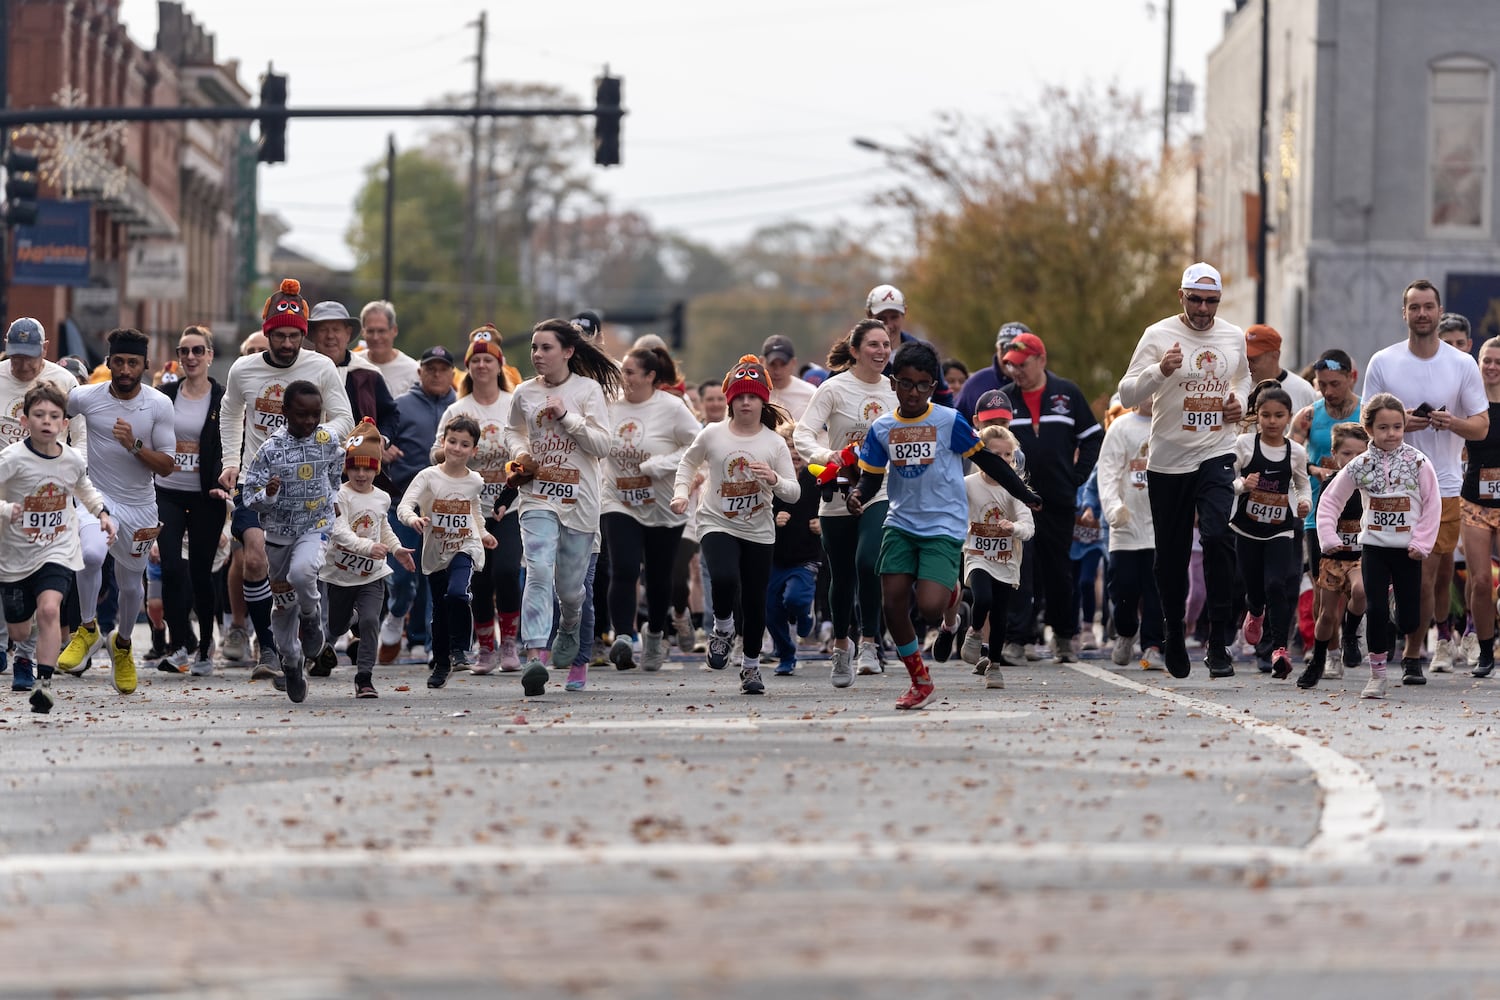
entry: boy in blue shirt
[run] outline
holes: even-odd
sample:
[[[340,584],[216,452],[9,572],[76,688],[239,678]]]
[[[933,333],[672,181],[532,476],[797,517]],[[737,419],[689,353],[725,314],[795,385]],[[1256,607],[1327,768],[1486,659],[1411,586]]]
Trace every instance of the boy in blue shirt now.
[[[931,625],[940,622],[946,609],[959,600],[963,542],[968,531],[968,509],[963,462],[966,457],[1008,491],[1036,510],[1042,503],[1006,461],[984,449],[972,426],[956,409],[932,406],[932,393],[942,381],[938,355],[924,342],[903,343],[891,361],[892,383],[900,404],[895,412],[883,414],[870,426],[860,451],[861,478],[847,499],[851,513],[861,513],[863,498],[876,495],[888,466],[895,472],[888,487],[890,501],[879,558],[885,621],[913,685],[896,703],[898,709],[922,709],[934,695],[934,686],[923,659],[909,612],[914,584],[918,611]]]

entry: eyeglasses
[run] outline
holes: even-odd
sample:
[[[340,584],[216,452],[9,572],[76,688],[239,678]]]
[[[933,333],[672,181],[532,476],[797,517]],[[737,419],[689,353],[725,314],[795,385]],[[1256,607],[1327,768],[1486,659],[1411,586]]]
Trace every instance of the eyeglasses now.
[[[175,350],[180,357],[195,356],[202,356],[206,354],[208,349],[205,345],[194,345],[180,346]]]
[[[933,391],[935,387],[935,383],[931,381],[914,382],[908,379],[898,378],[895,381],[897,387],[903,391],[910,392],[914,392],[924,395]]]
[[[1320,359],[1313,366],[1314,371],[1331,371],[1338,372],[1347,371],[1347,369],[1342,363],[1335,359]]]
[[[1217,297],[1210,298],[1193,294],[1188,294],[1184,296],[1186,302],[1196,306],[1203,305],[1217,306],[1221,300]]]

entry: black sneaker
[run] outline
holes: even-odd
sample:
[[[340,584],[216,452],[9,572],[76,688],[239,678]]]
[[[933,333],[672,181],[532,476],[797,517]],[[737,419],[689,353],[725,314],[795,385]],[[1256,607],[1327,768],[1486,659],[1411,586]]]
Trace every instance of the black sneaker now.
[[[937,662],[947,662],[951,656],[956,640],[957,630],[950,631],[939,627],[932,649],[933,659]]]
[[[305,663],[294,660],[284,661],[283,666],[283,674],[286,694],[291,702],[300,704],[304,701],[307,693],[306,669],[314,662],[311,657]]]
[[[733,647],[734,634],[730,633],[722,633],[715,628],[709,632],[708,641],[707,662],[709,667],[714,670],[722,670],[727,667],[729,656]]]
[[[17,657],[14,661],[14,668],[12,676],[11,690],[17,692],[28,692],[34,689],[35,681],[33,660],[23,657]]]
[[[1208,667],[1210,677],[1215,679],[1231,677],[1235,675],[1232,659],[1227,649],[1221,646],[1210,644],[1205,660]]]
[[[1280,650],[1278,655],[1272,660],[1272,668],[1271,673],[1277,679],[1284,679],[1290,675],[1292,668],[1292,664],[1290,658],[1284,650]]]
[[[1175,678],[1182,679],[1189,676],[1191,668],[1191,662],[1186,647],[1184,636],[1180,633],[1167,633],[1162,645],[1162,652],[1164,663],[1169,673]]]
[[[1324,664],[1316,660],[1308,666],[1296,681],[1298,687],[1304,689],[1314,688],[1322,678],[1324,671]]]
[[[308,671],[310,676],[319,677],[328,677],[337,664],[337,654],[331,645],[325,644],[317,656],[308,660],[310,664]]]
[[[373,684],[372,674],[361,673],[356,675],[354,685],[356,698],[378,698],[378,694]]]
[[[1349,668],[1359,666],[1362,660],[1357,634],[1350,636],[1346,636],[1342,644],[1342,663],[1345,668]]]
[[[758,666],[751,666],[740,670],[741,688],[742,693],[748,695],[759,695],[764,693],[765,687]]]
[[[1490,676],[1494,669],[1495,663],[1494,657],[1492,652],[1487,658],[1482,651],[1471,675],[1477,678],[1482,678]]]
[[[451,671],[450,665],[446,663],[434,664],[427,680],[426,684],[429,689],[439,689],[445,686]]]
[[[1403,672],[1402,681],[1403,685],[1425,685],[1427,680],[1423,673],[1421,663],[1418,658],[1407,657],[1402,659],[1402,668]]]
[[[31,693],[29,700],[31,711],[36,714],[49,714],[53,707],[55,700],[48,681],[42,680]]]

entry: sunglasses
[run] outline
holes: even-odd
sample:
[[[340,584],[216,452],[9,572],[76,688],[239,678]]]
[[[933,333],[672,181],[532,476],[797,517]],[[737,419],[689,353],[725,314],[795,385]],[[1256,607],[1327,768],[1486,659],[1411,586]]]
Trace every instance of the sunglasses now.
[[[1334,359],[1321,359],[1313,365],[1314,371],[1328,371],[1341,372],[1349,370],[1342,363]]]
[[[179,346],[176,350],[177,354],[182,357],[190,356],[202,356],[206,354],[208,349],[205,345],[195,345]]]
[[[1221,300],[1217,297],[1206,297],[1193,294],[1188,294],[1184,296],[1186,301],[1196,306],[1201,305],[1210,305],[1217,306]]]

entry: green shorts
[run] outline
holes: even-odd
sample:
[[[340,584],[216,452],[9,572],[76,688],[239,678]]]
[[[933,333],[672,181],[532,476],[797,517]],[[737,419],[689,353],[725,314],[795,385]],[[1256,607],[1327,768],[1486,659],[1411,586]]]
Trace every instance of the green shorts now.
[[[959,582],[962,564],[962,540],[944,536],[922,537],[888,525],[884,528],[878,563],[878,572],[883,575],[906,575],[939,583],[951,587]]]

